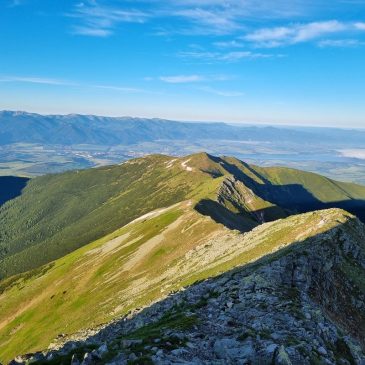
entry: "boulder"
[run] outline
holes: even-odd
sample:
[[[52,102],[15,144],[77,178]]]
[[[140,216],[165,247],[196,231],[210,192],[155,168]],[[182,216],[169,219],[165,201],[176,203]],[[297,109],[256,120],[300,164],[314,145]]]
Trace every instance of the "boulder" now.
[[[285,346],[280,346],[277,351],[274,360],[274,364],[277,365],[292,365],[292,363],[284,347]]]

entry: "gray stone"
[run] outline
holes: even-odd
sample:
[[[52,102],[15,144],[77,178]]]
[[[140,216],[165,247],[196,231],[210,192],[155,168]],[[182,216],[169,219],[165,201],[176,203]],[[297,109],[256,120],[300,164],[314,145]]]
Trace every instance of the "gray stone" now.
[[[175,349],[171,351],[171,354],[175,356],[180,356],[187,352],[185,349],[179,348],[177,349]]]
[[[98,354],[102,357],[106,354],[108,353],[108,348],[106,344],[104,344],[100,346],[97,350]]]
[[[187,348],[194,349],[195,347],[193,343],[189,342],[187,342],[186,345]]]
[[[131,353],[128,358],[130,361],[134,361],[138,359],[137,355],[133,353]]]
[[[289,356],[285,350],[284,346],[280,346],[276,354],[274,362],[275,365],[292,365],[292,363],[290,360]]]
[[[266,353],[271,354],[275,352],[275,351],[278,347],[278,345],[276,344],[270,344],[270,345],[266,347]]]
[[[321,347],[318,348],[318,351],[321,355],[326,356],[327,354],[327,352],[325,348],[321,346]]]

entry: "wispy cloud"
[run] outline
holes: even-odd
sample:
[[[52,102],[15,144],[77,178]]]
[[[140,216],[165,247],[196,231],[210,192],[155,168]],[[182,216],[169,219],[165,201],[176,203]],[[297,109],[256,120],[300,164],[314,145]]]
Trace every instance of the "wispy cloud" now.
[[[72,12],[67,15],[69,16],[78,19],[79,24],[73,26],[72,32],[75,34],[99,37],[107,37],[114,33],[116,27],[121,23],[144,23],[148,17],[148,14],[139,10],[131,9],[126,10],[118,7],[104,6],[100,5],[96,0],[90,0],[77,4],[74,8]]]
[[[265,28],[254,31],[244,36],[243,39],[252,43],[257,47],[270,48],[296,44],[316,40],[326,36],[339,34],[351,31],[362,30],[362,25],[364,25],[364,31],[365,29],[365,24],[361,23],[347,23],[334,20],[328,21],[314,22],[303,24],[293,24],[289,26]]]
[[[219,96],[226,97],[239,97],[244,95],[244,93],[237,91],[221,90],[210,87],[206,86],[208,87],[201,87],[197,90],[200,90],[207,93],[212,94]]]
[[[192,75],[184,75],[162,76],[158,79],[164,82],[173,84],[194,83],[198,82],[219,81],[223,81],[232,80],[233,76],[223,75],[201,75],[196,74]]]
[[[160,30],[157,34],[165,35],[171,32],[188,34],[193,35],[197,34],[224,35],[234,34],[247,28],[246,22],[255,19],[286,19],[301,16],[306,13],[309,7],[306,0],[276,0],[274,5],[271,0],[263,0],[259,2],[255,0],[171,0],[167,1],[157,0],[112,1],[108,0],[86,0],[76,5],[68,15],[77,19],[79,23],[74,25],[73,32],[77,34],[104,37],[113,34],[119,23],[144,23],[151,19],[159,19]],[[169,27],[165,28],[164,25],[169,25],[173,21],[173,30],[168,31]],[[183,22],[176,24],[176,18],[180,18]]]
[[[104,85],[81,83],[72,81],[68,81],[59,79],[39,77],[29,76],[0,76],[0,83],[25,83],[45,85],[55,86],[59,86],[74,87],[99,89],[112,90],[120,92],[129,93],[156,93],[149,90],[138,88],[124,86],[110,85]]]
[[[318,42],[318,46],[322,48],[330,48],[328,47],[335,48],[354,48],[358,47],[363,46],[365,45],[365,42],[361,41],[357,39],[325,39],[327,40],[322,40]]]
[[[236,40],[232,40],[228,41],[221,41],[215,42],[212,44],[216,47],[221,48],[241,48],[245,47],[245,44],[243,42],[239,42]]]
[[[191,33],[212,34],[231,34],[246,28],[246,22],[255,19],[276,19],[300,16],[306,13],[309,7],[307,1],[301,0],[276,0],[274,4],[271,0],[264,0],[260,1],[254,0],[172,0],[168,2],[169,6],[169,15],[182,17],[194,25],[190,29]]]
[[[151,91],[143,89],[130,87],[117,86],[109,85],[86,85],[89,87],[108,90],[117,91],[125,93],[156,93]]]
[[[177,84],[182,83],[188,83],[204,81],[205,80],[203,76],[199,75],[178,75],[174,76],[164,76],[160,77],[160,80],[167,83]]]
[[[211,63],[212,62],[236,62],[247,59],[264,59],[282,56],[278,55],[264,53],[260,53],[248,51],[238,51],[226,52],[192,51],[187,51],[181,52],[177,56],[188,59],[193,59]]]
[[[41,84],[49,85],[66,86],[75,86],[76,84],[72,82],[67,81],[58,79],[47,78],[28,76],[0,76],[0,82],[20,82],[24,83]]]
[[[359,30],[365,31],[365,23],[363,22],[358,22],[354,24],[354,27]]]
[[[191,8],[180,10],[175,10],[172,15],[182,17],[192,22],[196,27],[190,30],[190,32],[204,34],[204,33],[217,34],[230,34],[235,31],[242,29],[242,25],[236,20],[234,14],[226,11],[220,12],[215,9],[208,9],[200,7],[201,8]]]
[[[273,47],[304,42],[331,34],[352,30],[365,30],[365,22],[359,22],[350,24],[335,20],[313,22],[309,23],[292,23],[286,26],[259,29],[248,32],[254,21],[258,19],[262,22],[271,20],[293,22],[297,19],[309,14],[316,8],[323,8],[325,0],[278,0],[274,3],[270,0],[223,0],[171,0],[167,1],[157,0],[130,0],[126,1],[98,0],[85,0],[74,6],[72,10],[67,15],[75,19],[72,30],[75,34],[98,37],[107,37],[113,34],[121,23],[144,23],[151,21],[150,28],[154,35],[169,36],[174,34],[197,35],[233,36],[235,40],[218,41],[213,45],[224,48],[236,48],[242,46],[243,40],[260,47]],[[248,34],[238,41],[236,36],[244,32]],[[336,6],[344,0],[334,0]],[[16,2],[23,0],[12,0]]]
[[[75,34],[88,36],[99,37],[107,37],[113,34],[113,31],[109,29],[97,28],[90,27],[86,26],[74,26],[73,29],[73,33]]]

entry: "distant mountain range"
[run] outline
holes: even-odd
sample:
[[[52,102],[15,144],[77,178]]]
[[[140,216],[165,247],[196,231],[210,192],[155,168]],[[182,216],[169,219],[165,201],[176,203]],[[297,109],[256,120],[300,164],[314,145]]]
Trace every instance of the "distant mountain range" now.
[[[72,114],[68,115],[43,115],[31,113],[10,111],[0,111],[0,145],[19,143],[33,143],[71,145],[75,144],[114,145],[130,145],[143,142],[162,140],[184,140],[193,141],[205,139],[256,141],[282,141],[299,143],[316,142],[324,144],[340,142],[342,146],[347,145],[353,147],[365,145],[365,131],[317,128],[293,128],[262,126],[238,126],[222,123],[194,123],[180,122],[158,119],[149,119],[125,117],[108,117]]]

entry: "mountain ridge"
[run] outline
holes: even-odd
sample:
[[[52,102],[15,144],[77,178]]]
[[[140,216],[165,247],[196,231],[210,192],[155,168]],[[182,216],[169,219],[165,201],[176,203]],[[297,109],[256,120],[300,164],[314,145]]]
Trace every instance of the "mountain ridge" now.
[[[283,168],[266,169],[247,164],[234,158],[219,158],[203,153],[180,158],[158,155],[153,155],[128,161],[120,165],[48,175],[30,180],[21,195],[0,207],[0,275],[4,277],[38,267],[108,234],[134,219],[153,210],[191,199],[199,212],[209,216],[219,223],[229,224],[231,228],[247,231],[264,222],[298,213],[334,207],[343,208],[357,214],[364,220],[365,187],[353,184],[335,182],[319,175]]]
[[[262,168],[231,157],[216,157],[203,152],[183,157],[156,155],[130,160],[118,165],[44,176],[29,181],[19,196],[0,206],[0,271],[0,359],[7,362],[20,353],[44,351],[16,359],[12,364],[46,364],[53,362],[69,365],[72,356],[84,365],[106,363],[114,358],[116,364],[179,363],[178,358],[199,363],[235,364],[260,359],[266,363],[277,358],[279,350],[294,363],[311,364],[315,361],[339,361],[342,357],[340,349],[345,349],[348,363],[358,365],[364,350],[354,350],[363,336],[361,332],[364,310],[365,227],[353,214],[337,208],[344,206],[356,211],[365,209],[365,186],[338,182],[315,174],[284,168]],[[219,281],[237,273],[240,280]],[[259,327],[251,308],[266,326]],[[234,293],[229,299],[227,292],[235,292],[242,291],[239,301]],[[149,322],[141,308],[154,318],[157,322]],[[155,345],[154,340],[174,345]],[[236,349],[247,346],[247,353]],[[247,332],[235,332],[236,326]],[[188,308],[179,305],[188,302]]]

